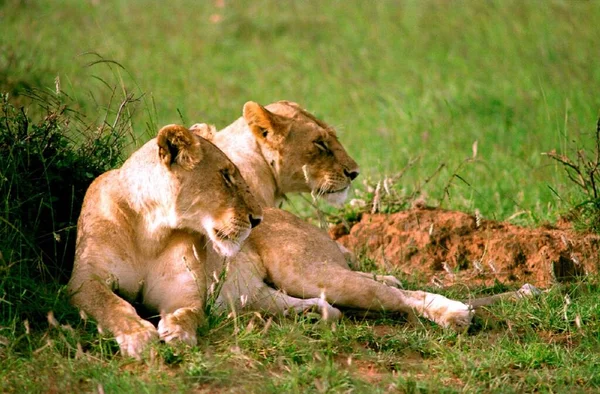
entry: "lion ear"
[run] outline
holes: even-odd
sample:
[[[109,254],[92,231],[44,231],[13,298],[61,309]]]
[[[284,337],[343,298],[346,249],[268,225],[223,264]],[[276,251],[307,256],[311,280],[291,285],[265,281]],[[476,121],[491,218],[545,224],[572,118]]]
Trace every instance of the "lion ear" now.
[[[291,119],[272,113],[256,102],[248,101],[243,108],[243,116],[254,135],[260,141],[270,142],[272,145],[286,136],[291,126]]]
[[[197,139],[191,131],[182,126],[173,124],[162,127],[158,133],[157,140],[159,160],[169,168],[175,163],[186,169],[192,169],[202,158],[202,151]]]

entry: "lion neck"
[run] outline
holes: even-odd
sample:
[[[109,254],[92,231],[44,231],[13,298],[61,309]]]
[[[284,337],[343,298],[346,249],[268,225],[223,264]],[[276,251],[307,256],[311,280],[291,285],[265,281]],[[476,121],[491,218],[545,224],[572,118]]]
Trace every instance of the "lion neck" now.
[[[167,236],[178,227],[178,216],[176,212],[176,203],[175,199],[178,191],[179,183],[157,159],[158,155],[154,152],[157,148],[155,144],[145,144],[147,145],[134,154],[120,169],[121,187],[120,192],[128,210],[132,211],[137,219],[131,224],[136,227],[136,233],[149,241],[157,241]]]
[[[275,207],[285,198],[285,194],[282,192],[276,169],[263,151],[243,118],[239,118],[237,121],[214,135],[212,142],[226,154],[233,163],[237,166],[246,182],[249,186],[252,193],[263,207]]]

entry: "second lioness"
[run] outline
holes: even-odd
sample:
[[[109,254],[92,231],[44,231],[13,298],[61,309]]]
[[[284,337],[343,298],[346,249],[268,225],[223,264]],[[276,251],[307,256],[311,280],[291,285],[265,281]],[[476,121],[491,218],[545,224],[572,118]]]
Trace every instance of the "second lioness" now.
[[[350,270],[341,249],[323,231],[299,219],[289,212],[273,208],[265,208],[263,224],[252,232],[238,255],[230,261],[229,273],[217,302],[223,309],[228,306],[238,309],[257,310],[276,314],[285,313],[291,309],[300,311],[317,306],[325,318],[336,318],[340,316],[339,310],[331,305],[354,308],[403,312],[414,318],[415,314],[428,318],[443,326],[462,328],[469,325],[472,317],[472,308],[462,303],[433,293],[401,290],[375,280],[372,274]],[[263,107],[253,102],[245,103],[243,117],[222,131],[214,134],[212,140],[239,168],[254,194],[265,207],[273,207],[289,192],[310,192],[334,202],[343,202],[351,182],[358,174],[358,167],[339,142],[333,129],[294,103],[282,101]],[[222,259],[213,255],[210,259],[213,271],[219,271]]]

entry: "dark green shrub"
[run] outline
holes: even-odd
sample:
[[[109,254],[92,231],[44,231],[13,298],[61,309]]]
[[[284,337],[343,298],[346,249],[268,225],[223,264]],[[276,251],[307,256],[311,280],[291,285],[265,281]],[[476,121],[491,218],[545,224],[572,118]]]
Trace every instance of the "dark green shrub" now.
[[[35,91],[28,94],[32,102],[28,108],[15,108],[9,101],[8,94],[3,94],[0,101],[0,194],[2,205],[0,209],[0,301],[2,305],[2,320],[37,310],[41,313],[39,296],[43,293],[55,291],[69,279],[73,261],[77,220],[85,191],[94,178],[117,165],[120,160],[120,151],[123,146],[125,125],[117,119],[112,126],[102,122],[98,125],[93,125],[94,121],[88,121],[79,113],[71,109],[66,95]],[[37,121],[29,112],[39,114]]]

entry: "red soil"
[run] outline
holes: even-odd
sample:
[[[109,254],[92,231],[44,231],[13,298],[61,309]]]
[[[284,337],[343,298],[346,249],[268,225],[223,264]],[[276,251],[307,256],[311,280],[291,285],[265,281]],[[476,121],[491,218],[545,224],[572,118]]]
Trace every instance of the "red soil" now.
[[[330,229],[330,235],[360,257],[372,259],[376,264],[389,270],[396,269],[432,283],[445,286],[459,283],[491,285],[497,280],[503,283],[523,284],[527,282],[539,287],[547,287],[555,281],[563,281],[592,272],[597,272],[600,265],[600,235],[574,232],[568,225],[557,227],[525,228],[505,223],[482,219],[478,221],[476,217],[460,212],[426,208],[416,208],[390,215],[378,214],[363,214],[360,221],[349,230],[341,224]]]

